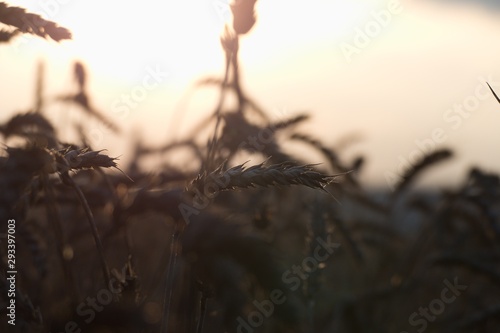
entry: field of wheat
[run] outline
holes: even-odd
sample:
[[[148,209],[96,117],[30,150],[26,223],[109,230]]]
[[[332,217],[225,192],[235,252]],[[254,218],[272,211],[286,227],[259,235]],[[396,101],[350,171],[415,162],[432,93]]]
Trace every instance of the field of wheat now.
[[[255,22],[254,1],[242,0],[232,4],[233,23],[225,29],[220,40],[226,59],[225,73],[198,81],[197,87],[217,86],[218,104],[209,117],[196,125],[190,138],[148,146],[140,140],[126,152],[129,162],[121,165],[119,157],[93,148],[80,123],[70,126],[79,139],[69,143],[59,140],[60,123],[46,114],[56,104],[77,107],[86,119],[100,121],[114,136],[126,135],[107,113],[95,107],[88,88],[87,69],[81,61],[74,64],[73,73],[76,91],[48,99],[44,91],[44,67],[39,66],[35,103],[30,110],[16,114],[0,125],[2,145],[0,159],[0,332],[198,332],[281,332],[327,333],[497,332],[500,319],[500,177],[473,167],[457,190],[419,191],[413,187],[415,180],[454,155],[451,149],[438,149],[412,165],[395,185],[394,191],[378,192],[370,190],[359,181],[365,161],[362,155],[349,161],[313,133],[302,132],[297,125],[309,121],[308,113],[297,113],[279,121],[272,120],[268,111],[244,89],[239,73],[242,66],[238,54],[242,35],[248,34]],[[25,10],[0,2],[0,22],[8,27],[0,31],[0,48],[8,48],[17,35],[32,34],[57,41],[70,38],[72,32]],[[283,145],[301,144],[322,157],[319,161],[290,153]],[[154,174],[145,170],[143,161],[158,156],[163,161]],[[192,168],[186,171],[172,166],[169,161],[183,156]],[[227,108],[229,98],[235,99],[235,107]],[[25,22],[38,22],[28,27]]]

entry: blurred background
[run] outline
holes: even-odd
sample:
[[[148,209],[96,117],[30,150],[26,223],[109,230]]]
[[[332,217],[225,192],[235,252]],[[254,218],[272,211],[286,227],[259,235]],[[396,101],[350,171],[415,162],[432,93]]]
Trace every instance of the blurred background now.
[[[366,185],[389,188],[392,178],[421,150],[446,146],[454,149],[456,156],[421,179],[421,186],[441,184],[455,186],[473,164],[487,171],[499,172],[500,107],[485,85],[486,80],[500,93],[500,15],[498,2],[492,1],[442,0],[402,1],[357,0],[347,1],[320,0],[298,1],[273,0],[257,2],[257,25],[241,40],[240,53],[244,88],[278,120],[301,111],[309,111],[314,118],[305,126],[328,146],[341,147],[347,139],[352,143],[342,149],[342,157],[350,158],[361,154],[367,158],[366,169],[359,175]],[[28,110],[33,103],[35,84],[34,74],[41,59],[45,64],[46,94],[49,99],[73,88],[72,67],[75,60],[83,61],[90,75],[88,86],[96,107],[124,129],[124,133],[132,132],[145,137],[146,143],[159,144],[186,134],[214,108],[218,95],[216,88],[193,89],[195,80],[209,76],[222,76],[224,56],[218,41],[225,22],[230,19],[229,0],[137,1],[51,1],[10,1],[72,30],[73,40],[59,43],[23,36],[15,39],[10,47],[0,47],[0,97],[2,104],[0,123],[17,112]],[[48,117],[57,124],[76,123],[85,118],[86,130],[94,149],[107,149],[111,156],[121,155],[121,163],[126,163],[132,137],[110,133],[80,112],[62,104],[51,108]],[[154,88],[146,90],[140,88],[151,71],[161,74]],[[61,139],[71,140],[71,131],[58,126]],[[127,103],[124,97],[137,96]]]
[[[215,332],[240,330],[240,316],[259,319],[254,332],[346,332],[367,333],[424,331],[431,332],[498,332],[500,277],[500,164],[498,158],[500,106],[487,83],[500,94],[499,4],[487,1],[443,0],[397,1],[257,0],[257,23],[252,29],[254,0],[241,1],[229,7],[230,0],[138,1],[105,1],[38,0],[12,2],[72,30],[74,39],[60,43],[19,33],[6,46],[0,43],[0,128],[5,150],[0,157],[0,221],[15,219],[19,269],[16,293],[19,332],[59,332],[80,326],[84,332]],[[24,25],[40,19],[0,2],[0,21],[40,36],[52,30],[54,40],[68,36],[68,32],[41,21],[30,31]],[[5,295],[11,286],[4,275],[11,255],[1,237],[14,229],[0,222],[0,294]],[[280,289],[288,300],[270,316],[255,305]],[[301,262],[307,277],[294,277],[301,287],[291,288],[287,274]],[[327,241],[340,245],[324,259],[317,259],[317,245]],[[451,281],[465,293],[443,298]],[[94,294],[103,308],[84,308]],[[18,32],[0,27],[0,41]],[[7,313],[7,302],[0,296],[0,315]],[[256,134],[262,147],[249,149]],[[345,173],[338,180],[320,173]],[[294,164],[323,162],[323,166],[302,166]],[[110,288],[113,278],[120,286],[117,293]],[[422,314],[427,303],[434,318]],[[271,155],[268,164],[259,163]]]

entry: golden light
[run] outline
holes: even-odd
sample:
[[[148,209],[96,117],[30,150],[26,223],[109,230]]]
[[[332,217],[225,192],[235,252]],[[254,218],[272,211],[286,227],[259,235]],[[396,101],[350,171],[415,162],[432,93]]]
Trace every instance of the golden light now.
[[[160,65],[172,72],[174,78],[185,82],[206,73],[220,73],[223,67],[224,58],[219,42],[219,38],[225,24],[231,21],[230,0],[198,0],[168,1],[149,0],[143,1],[101,1],[91,0],[83,2],[63,0],[26,1],[11,1],[13,5],[18,5],[69,28],[73,33],[73,40],[64,42],[59,45],[42,41],[30,42],[33,48],[44,53],[47,59],[55,59],[63,63],[76,59],[82,60],[91,71],[123,81],[137,79],[137,72],[144,71],[145,66]],[[276,51],[282,53],[303,48],[305,42],[309,44],[324,40],[328,35],[333,45],[336,36],[342,35],[352,19],[358,4],[333,4],[322,1],[314,2],[299,1],[292,3],[280,0],[271,2],[257,1],[257,23],[249,37],[245,36],[241,52],[246,61],[264,63],[270,57],[276,56]],[[322,10],[313,10],[318,4]]]
[[[103,2],[93,1],[78,2],[54,0],[32,4],[22,3],[17,4],[69,28],[73,34],[73,40],[64,42],[59,45],[34,41],[32,47],[42,51],[47,59],[80,59],[94,72],[121,80],[133,79],[138,71],[144,71],[144,67],[160,65],[172,72],[176,78],[185,79],[202,72],[218,70],[223,58],[218,41],[219,35],[225,22],[229,17],[229,6],[218,0],[217,6],[208,2],[192,0],[171,2],[159,1],[107,1]]]
[[[217,69],[221,59],[222,54],[215,42],[224,23],[214,10],[213,15],[200,15],[200,11],[193,5],[193,1],[171,2],[149,1],[140,5],[127,3],[108,4],[106,9],[100,15],[101,26],[95,26],[87,20],[95,15],[95,9],[89,5],[89,14],[84,18],[74,23],[72,28],[75,34],[75,53],[79,54],[98,70],[121,76],[129,69],[134,70],[134,65],[141,66],[163,65],[176,76],[185,78],[210,69]],[[107,20],[110,24],[104,25]]]

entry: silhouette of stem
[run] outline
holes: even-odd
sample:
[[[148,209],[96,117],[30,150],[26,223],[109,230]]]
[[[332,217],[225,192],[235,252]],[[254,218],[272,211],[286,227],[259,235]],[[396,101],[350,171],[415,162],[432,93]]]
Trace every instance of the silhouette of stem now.
[[[493,89],[490,85],[491,84],[487,83],[488,86],[494,96],[498,103],[500,103],[500,99]]]
[[[180,238],[182,231],[177,222],[171,239],[169,260],[166,275],[166,283],[164,295],[163,310],[163,314],[161,324],[161,328],[160,332],[164,333],[168,332],[169,323],[169,319],[171,308],[174,285],[175,277],[178,266],[178,241]]]
[[[215,113],[216,117],[216,123],[214,132],[207,154],[206,170],[211,170],[211,162],[214,156],[213,156],[215,149],[217,138],[217,134],[219,129],[221,118],[221,112],[223,104],[225,98],[226,86],[228,82],[229,72],[231,60],[231,56],[228,54],[226,54],[226,61],[224,78],[221,84],[221,90],[218,103],[216,109]]]
[[[202,292],[202,294],[200,302],[200,316],[198,321],[196,333],[202,333],[203,329],[204,321],[206,313],[207,305],[207,299],[208,299],[204,292]]]
[[[57,209],[55,195],[52,187],[48,180],[48,176],[42,173],[41,178],[45,194],[47,197],[47,202],[45,206],[48,219],[51,223],[54,230],[56,242],[56,247],[59,259],[61,263],[63,270],[67,286],[69,290],[73,307],[77,306],[78,294],[74,277],[70,266],[67,260],[66,261],[63,254],[64,248],[64,238],[61,225],[62,223]]]
[[[102,244],[95,221],[93,215],[93,214],[83,193],[81,190],[71,177],[67,176],[69,177],[65,177],[65,181],[74,189],[83,208],[92,231],[95,243],[98,251],[102,269],[106,284],[106,286],[110,286],[110,272],[109,267],[105,258]]]

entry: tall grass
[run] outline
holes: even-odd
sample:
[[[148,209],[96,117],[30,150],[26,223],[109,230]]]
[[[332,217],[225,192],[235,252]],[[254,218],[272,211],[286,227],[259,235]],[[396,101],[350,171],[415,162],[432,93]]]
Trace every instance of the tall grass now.
[[[238,54],[241,36],[250,32],[255,22],[254,0],[238,0],[232,5],[233,21],[220,38],[227,62],[222,77],[202,78],[197,85],[217,85],[220,100],[208,119],[192,128],[210,126],[212,131],[202,146],[196,133],[184,141],[166,142],[155,147],[139,144],[126,152],[134,163],[124,167],[104,151],[93,150],[80,127],[73,129],[81,135],[79,142],[63,143],[46,112],[55,103],[78,104],[89,119],[95,118],[114,130],[114,135],[123,135],[118,126],[91,102],[84,64],[76,62],[73,71],[77,93],[45,96],[43,66],[39,66],[35,104],[29,112],[16,114],[0,126],[4,144],[0,161],[0,233],[5,234],[7,219],[17,220],[17,326],[6,326],[7,255],[4,237],[0,239],[1,332],[142,332],[344,332],[397,332],[423,329],[409,319],[419,308],[442,296],[443,280],[458,278],[468,289],[425,325],[426,332],[496,332],[500,319],[498,261],[500,257],[499,176],[473,168],[459,189],[431,193],[414,191],[412,185],[418,176],[452,155],[451,150],[441,150],[426,156],[406,173],[393,193],[371,192],[358,180],[364,158],[349,160],[310,133],[301,133],[296,126],[308,120],[309,114],[300,113],[272,123],[267,112],[243,89]],[[23,18],[43,20],[19,8],[0,3],[0,21],[11,28],[0,31],[0,48],[24,32],[58,40],[71,37],[69,31],[47,21],[43,32],[26,29],[19,25]],[[197,172],[160,165],[155,176],[144,170],[139,162],[152,155],[162,154],[167,160],[174,149],[195,151],[196,160],[192,161]],[[287,140],[304,143],[323,154],[323,161],[309,161],[286,150],[282,144]],[[340,245],[314,267],[307,268],[322,241]],[[268,316],[257,305],[269,300],[277,289],[286,301],[275,305]],[[224,101],[232,95],[236,96],[237,107],[225,110]],[[238,161],[245,153],[249,159],[259,154],[264,163]],[[265,134],[258,145],[243,144]],[[406,230],[411,222],[419,225],[414,233]],[[263,320],[254,326],[259,313]]]

